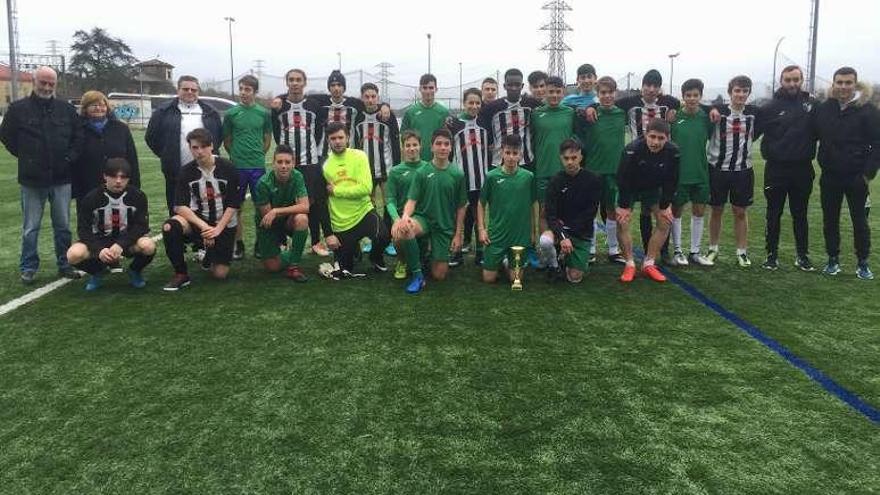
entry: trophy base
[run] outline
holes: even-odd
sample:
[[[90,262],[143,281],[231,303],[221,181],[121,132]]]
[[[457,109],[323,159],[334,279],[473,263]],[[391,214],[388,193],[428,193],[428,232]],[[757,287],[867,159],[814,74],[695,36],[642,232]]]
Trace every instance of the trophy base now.
[[[511,285],[511,290],[514,291],[521,291],[523,290],[523,286],[521,282],[517,280],[518,281],[514,281]]]

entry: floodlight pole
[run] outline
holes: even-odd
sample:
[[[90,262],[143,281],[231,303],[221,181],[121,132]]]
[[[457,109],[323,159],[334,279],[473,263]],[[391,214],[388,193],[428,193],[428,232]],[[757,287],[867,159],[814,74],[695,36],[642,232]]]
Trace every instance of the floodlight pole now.
[[[773,66],[773,70],[771,76],[772,85],[771,86],[771,96],[775,93],[777,62],[778,53],[781,43],[785,38],[785,36],[779,38],[774,51]]]
[[[674,61],[680,54],[680,52],[676,52],[676,53],[668,55],[670,62],[670,66],[669,89],[669,94],[672,95],[674,94]]]
[[[14,21],[13,0],[7,0],[7,17],[8,25],[9,47],[9,63],[11,88],[10,103],[15,101],[18,95],[17,55],[16,50]]]
[[[236,20],[232,17],[223,17],[228,22],[229,40],[230,71],[230,95],[234,101],[235,95],[235,91],[233,49],[232,24]]]
[[[427,58],[428,64],[428,71],[427,71],[430,75],[431,71],[431,39],[432,37],[430,33],[427,33],[427,50],[428,60]]]

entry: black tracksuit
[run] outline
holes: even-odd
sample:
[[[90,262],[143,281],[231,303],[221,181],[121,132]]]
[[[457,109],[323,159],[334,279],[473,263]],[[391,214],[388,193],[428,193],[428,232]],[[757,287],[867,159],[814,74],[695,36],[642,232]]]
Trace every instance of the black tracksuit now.
[[[660,151],[656,153],[651,152],[644,138],[639,138],[626,146],[622,155],[617,174],[617,182],[619,190],[618,206],[622,208],[632,208],[635,198],[639,193],[660,190],[658,206],[661,210],[671,206],[677,188],[680,158],[679,148],[673,143],[668,141]]]
[[[870,250],[870,234],[865,207],[868,191],[868,181],[875,176],[880,165],[880,111],[869,103],[870,93],[869,88],[861,88],[863,94],[857,101],[851,102],[842,108],[837,99],[830,99],[819,105],[814,120],[815,130],[819,140],[818,160],[822,171],[820,182],[824,232],[827,255],[837,257],[840,251],[839,217],[843,198],[847,200],[853,226],[856,255],[860,261],[866,260]]]
[[[593,220],[597,212],[602,189],[601,181],[597,175],[588,169],[581,169],[574,177],[562,170],[552,177],[547,187],[544,209],[547,223],[549,227],[555,234],[557,241],[571,237],[587,240],[593,240]]]
[[[792,218],[797,256],[808,255],[808,222],[807,217],[808,203],[815,175],[812,162],[816,152],[816,140],[812,125],[818,104],[806,91],[791,95],[780,89],[774,95],[772,100],[762,107],[764,135],[761,145],[761,152],[766,161],[764,176],[764,194],[767,201],[765,241],[768,254],[777,254],[778,250],[782,215],[787,197]]]

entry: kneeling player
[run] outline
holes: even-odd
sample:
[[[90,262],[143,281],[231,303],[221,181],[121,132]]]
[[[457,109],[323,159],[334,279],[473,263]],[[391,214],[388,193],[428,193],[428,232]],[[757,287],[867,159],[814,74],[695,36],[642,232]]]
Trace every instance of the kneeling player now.
[[[670,126],[666,121],[659,119],[652,119],[646,129],[645,136],[626,145],[617,174],[619,192],[618,205],[616,210],[619,228],[618,233],[626,264],[620,279],[623,282],[631,282],[636,273],[630,229],[630,223],[634,202],[641,202],[642,210],[648,210],[655,218],[657,226],[650,238],[642,270],[645,275],[658,282],[664,282],[666,278],[655,265],[655,261],[668,235],[673,218],[671,208],[671,204],[677,187],[680,156],[677,146],[669,141]]]
[[[560,146],[560,153],[563,169],[551,178],[547,188],[544,207],[545,216],[549,230],[541,234],[538,249],[541,262],[552,269],[554,274],[559,269],[557,249],[561,253],[565,268],[564,273],[570,283],[580,283],[588,270],[591,245],[594,231],[594,221],[602,194],[602,182],[598,175],[581,167],[582,155],[580,143],[573,139],[566,139]]]
[[[486,247],[482,274],[483,282],[494,283],[497,278],[499,266],[505,257],[510,257],[510,248],[514,246],[526,247],[534,244],[538,223],[538,207],[534,175],[530,172],[518,166],[522,150],[522,139],[516,135],[507,135],[502,140],[502,166],[489,172],[481,189],[477,212],[479,240]],[[489,207],[488,229],[485,208]],[[513,279],[512,273],[508,271],[509,277]]]
[[[418,257],[414,254],[420,251],[416,238],[423,237],[429,238],[431,249],[431,273],[434,280],[444,280],[448,274],[450,251],[457,252],[462,245],[466,204],[467,200],[463,170],[451,166],[449,159],[452,143],[451,133],[446,129],[437,129],[432,135],[432,161],[419,169],[409,189],[407,202],[403,214],[391,231],[394,238],[405,249],[408,267],[413,276],[405,289],[410,293],[419,293],[425,284]]]
[[[91,275],[86,285],[87,292],[97,290],[101,285],[105,267],[118,265],[122,257],[133,257],[128,274],[131,285],[137,289],[146,286],[142,274],[143,269],[152,261],[156,249],[155,242],[145,235],[149,232],[147,199],[142,191],[129,184],[131,165],[123,158],[108,159],[103,171],[105,185],[92,191],[80,203],[78,213],[78,230],[79,240],[68,249],[67,258],[71,264]]]
[[[277,272],[286,267],[286,276],[297,282],[304,282],[308,279],[299,266],[308,233],[308,213],[310,207],[304,177],[295,167],[294,153],[290,147],[282,144],[276,147],[273,158],[273,171],[260,177],[253,194],[253,201],[256,208],[256,248],[264,267],[271,272]],[[292,237],[289,251],[282,254],[280,244],[286,244],[288,236]]]
[[[237,224],[237,212],[240,207],[238,172],[232,163],[213,154],[213,138],[209,131],[200,127],[188,133],[186,138],[194,159],[180,169],[177,180],[174,203],[175,215],[166,221],[163,227],[163,239],[167,256],[175,272],[171,281],[162,288],[167,291],[176,291],[191,284],[184,255],[185,244],[200,238],[206,250],[206,259],[214,279],[225,279],[228,275]]]

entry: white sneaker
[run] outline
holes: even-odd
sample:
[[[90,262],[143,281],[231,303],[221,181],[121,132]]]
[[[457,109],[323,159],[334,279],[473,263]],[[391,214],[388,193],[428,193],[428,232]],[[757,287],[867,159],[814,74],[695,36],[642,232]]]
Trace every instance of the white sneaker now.
[[[688,260],[681,250],[676,250],[672,258],[671,262],[672,266],[688,266]]]
[[[697,266],[714,266],[714,262],[710,260],[705,256],[699,253],[691,253],[688,258],[689,263],[693,264]]]

